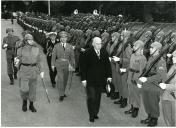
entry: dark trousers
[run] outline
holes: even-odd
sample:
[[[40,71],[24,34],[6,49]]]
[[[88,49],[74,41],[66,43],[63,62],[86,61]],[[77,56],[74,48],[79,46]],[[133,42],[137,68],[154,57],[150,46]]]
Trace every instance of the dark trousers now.
[[[10,74],[13,78],[13,75],[16,75],[18,70],[16,66],[15,68],[14,61],[15,55],[6,54],[7,64],[7,72],[9,76]]]
[[[53,72],[53,69],[52,71],[51,62],[51,56],[47,56],[47,60],[49,71],[51,82],[52,84],[56,84],[55,80],[57,73],[56,67]]]
[[[92,86],[88,86],[86,87],[87,97],[87,102],[88,112],[90,117],[93,117],[97,115],[99,111],[101,98],[101,89],[98,87]]]

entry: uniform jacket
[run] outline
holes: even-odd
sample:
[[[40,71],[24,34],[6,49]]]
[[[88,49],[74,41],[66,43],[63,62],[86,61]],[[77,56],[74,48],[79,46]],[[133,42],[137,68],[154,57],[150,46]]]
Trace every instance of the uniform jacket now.
[[[106,84],[106,79],[109,77],[111,77],[111,69],[110,62],[108,56],[108,54],[105,49],[101,49],[100,52],[100,60],[97,55],[97,54],[92,46],[88,51],[85,52],[84,61],[84,63],[82,69],[81,79],[82,81],[85,80],[87,81],[87,84],[88,86],[101,85],[101,86]]]
[[[69,63],[72,67],[75,67],[75,60],[73,47],[69,44],[67,43],[66,42],[65,51],[61,43],[59,43],[55,45],[53,50],[52,57],[51,65],[54,66],[55,66],[62,69],[63,68],[68,68]],[[68,61],[65,61],[66,60]]]
[[[176,95],[176,74],[172,79],[169,84],[166,85],[166,88],[162,96],[162,98],[163,100],[176,101],[176,99],[174,99],[173,95],[172,97],[170,93],[174,91]],[[167,75],[168,78],[174,71],[175,69],[176,71],[176,65],[173,65],[169,71]]]
[[[20,61],[20,63],[31,64],[35,64],[36,62],[37,66],[27,66],[21,65],[18,73],[20,79],[21,78],[29,78],[27,79],[32,78],[30,79],[35,78],[37,78],[37,76],[41,71],[42,73],[44,66],[43,68],[42,60],[43,58],[41,50],[35,45],[30,46],[32,45],[25,44],[24,46],[19,48],[17,51],[17,56]]]
[[[50,40],[47,40],[46,44],[47,42],[46,47],[44,50],[44,53],[48,56],[52,56],[52,52],[55,45],[58,43],[56,39],[55,42],[56,43],[51,43],[53,42],[49,39]]]

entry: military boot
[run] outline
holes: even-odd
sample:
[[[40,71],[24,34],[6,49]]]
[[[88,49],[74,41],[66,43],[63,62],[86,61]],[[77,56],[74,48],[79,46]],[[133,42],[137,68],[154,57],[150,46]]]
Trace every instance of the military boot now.
[[[13,75],[11,74],[8,75],[10,80],[10,85],[14,85],[14,82]]]
[[[113,92],[112,96],[111,94],[111,99],[114,100],[119,98],[119,92]]]
[[[34,102],[30,101],[29,109],[33,112],[37,112],[37,111],[33,105],[33,103]]]
[[[135,118],[139,115],[138,114],[139,108],[134,108],[132,112],[132,117]]]
[[[123,113],[127,114],[131,114],[132,113],[134,108],[133,109],[133,105],[131,105],[131,108]]]
[[[151,116],[149,114],[148,117],[146,119],[139,121],[143,124],[148,124],[150,122],[151,118]]]
[[[23,100],[22,111],[25,112],[27,111],[27,100]]]
[[[123,97],[121,97],[120,100],[116,101],[114,101],[114,104],[121,104],[123,101]]]
[[[153,116],[147,126],[152,127],[157,126],[157,124],[158,118],[153,118]]]
[[[125,108],[127,105],[127,98],[124,98],[120,106],[120,108]]]

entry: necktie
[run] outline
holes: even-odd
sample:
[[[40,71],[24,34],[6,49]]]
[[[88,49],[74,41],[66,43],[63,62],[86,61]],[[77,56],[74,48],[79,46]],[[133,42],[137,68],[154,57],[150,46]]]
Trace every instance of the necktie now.
[[[101,51],[97,50],[97,55],[100,60],[100,52]]]
[[[65,47],[64,43],[62,45],[65,52]]]

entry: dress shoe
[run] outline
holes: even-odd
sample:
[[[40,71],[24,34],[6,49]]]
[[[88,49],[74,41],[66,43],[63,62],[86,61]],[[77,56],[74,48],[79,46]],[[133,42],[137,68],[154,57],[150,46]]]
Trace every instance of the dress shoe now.
[[[91,122],[94,122],[94,118],[90,117],[92,118],[89,118],[90,123]]]
[[[22,111],[25,112],[27,111],[27,100],[23,100]]]
[[[151,118],[151,119],[147,126],[152,127],[157,126],[157,124],[158,118]]]
[[[133,110],[133,106],[131,104],[131,108],[123,113],[127,114],[131,114]]]
[[[14,80],[10,80],[10,85],[14,85]]]
[[[148,124],[150,121],[151,120],[151,116],[149,114],[148,118],[145,119],[140,121],[140,123],[144,124]]]
[[[98,119],[100,118],[96,115],[95,117],[94,115],[94,119]]]
[[[135,118],[139,115],[138,114],[139,108],[134,108],[132,112],[132,117]]]
[[[120,108],[125,108],[127,105],[127,98],[124,98],[121,104],[120,103]]]
[[[121,104],[123,102],[123,98],[121,96],[120,100],[116,101],[114,101],[114,104]]]
[[[37,111],[33,105],[33,102],[30,102],[29,108],[31,111],[32,112],[37,112]]]
[[[64,100],[64,96],[60,96],[59,99],[60,103],[61,102]]]
[[[56,85],[54,84],[52,84],[52,86],[54,89]]]

